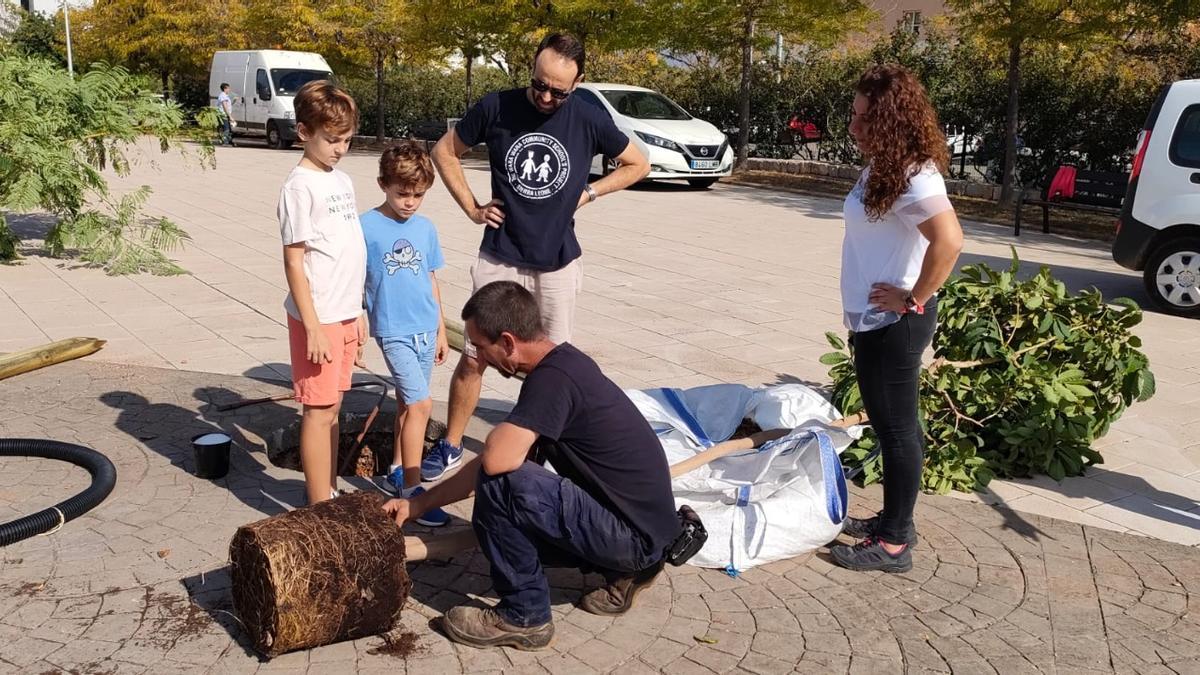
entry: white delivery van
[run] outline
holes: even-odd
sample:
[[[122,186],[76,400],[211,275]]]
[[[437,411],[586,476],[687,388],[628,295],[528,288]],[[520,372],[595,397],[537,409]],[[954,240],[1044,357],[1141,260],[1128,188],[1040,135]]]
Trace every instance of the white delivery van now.
[[[296,139],[293,99],[297,91],[310,80],[333,79],[333,73],[323,57],[316,53],[275,50],[248,50],[243,51],[219,51],[214,53],[210,70],[209,88],[211,105],[215,107],[222,83],[229,84],[234,119],[237,125],[235,132],[240,135],[265,137],[270,148],[288,148]]]
[[[1124,267],[1143,272],[1144,286],[1151,299],[1160,309],[1178,315],[1200,317],[1200,80],[1184,80],[1165,86],[1151,110],[1137,143],[1130,180],[1112,248],[1113,258]]]

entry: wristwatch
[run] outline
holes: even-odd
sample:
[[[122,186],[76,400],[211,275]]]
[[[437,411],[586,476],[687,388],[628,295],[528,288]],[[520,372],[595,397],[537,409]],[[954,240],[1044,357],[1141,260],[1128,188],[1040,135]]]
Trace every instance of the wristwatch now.
[[[585,184],[585,191],[587,194],[589,203],[597,200],[598,195],[594,188],[589,184]]]
[[[924,315],[924,305],[916,302],[911,292],[909,292],[905,298],[905,313],[913,312],[919,315]]]

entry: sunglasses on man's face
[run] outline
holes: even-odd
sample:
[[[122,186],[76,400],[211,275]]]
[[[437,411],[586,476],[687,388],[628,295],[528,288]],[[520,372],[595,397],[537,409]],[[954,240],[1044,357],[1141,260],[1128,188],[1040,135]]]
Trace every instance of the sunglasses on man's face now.
[[[566,100],[572,92],[554,88],[539,79],[535,78],[531,80],[531,86],[536,92],[541,93],[549,92],[552,98],[559,100]]]

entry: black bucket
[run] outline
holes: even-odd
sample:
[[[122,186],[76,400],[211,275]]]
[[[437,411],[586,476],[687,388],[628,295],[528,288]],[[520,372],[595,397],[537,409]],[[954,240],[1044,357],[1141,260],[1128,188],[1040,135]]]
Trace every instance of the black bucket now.
[[[195,463],[195,477],[211,479],[218,479],[227,475],[229,468],[229,458],[232,441],[230,436],[221,432],[209,432],[192,437]]]

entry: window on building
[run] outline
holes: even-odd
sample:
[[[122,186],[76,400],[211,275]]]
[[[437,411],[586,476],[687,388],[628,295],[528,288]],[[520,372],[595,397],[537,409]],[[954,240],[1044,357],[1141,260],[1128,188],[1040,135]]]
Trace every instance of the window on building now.
[[[921,31],[922,15],[921,11],[905,11],[902,16],[901,25],[902,29],[915,35],[919,35]]]

